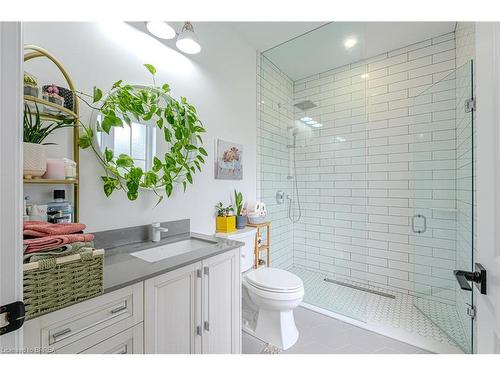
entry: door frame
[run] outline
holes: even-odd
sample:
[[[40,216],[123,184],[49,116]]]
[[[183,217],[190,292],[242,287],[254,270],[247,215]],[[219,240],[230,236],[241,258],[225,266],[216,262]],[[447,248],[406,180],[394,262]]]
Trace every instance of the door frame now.
[[[23,205],[22,188],[22,165],[23,161],[22,150],[22,105],[23,45],[22,26],[20,22],[0,22],[0,172],[0,282],[0,305],[22,300],[23,294],[22,271],[22,209]],[[23,345],[22,329],[0,336],[0,353],[21,349]]]
[[[497,279],[500,274],[500,231],[498,227],[500,220],[500,113],[498,106],[500,99],[500,22],[476,22],[476,70],[476,86],[477,108],[476,116],[477,194],[477,217],[475,258],[477,262],[482,263],[489,273],[487,295],[482,295],[473,287],[477,310],[477,318],[475,322],[475,353],[500,353],[500,291],[500,284]]]

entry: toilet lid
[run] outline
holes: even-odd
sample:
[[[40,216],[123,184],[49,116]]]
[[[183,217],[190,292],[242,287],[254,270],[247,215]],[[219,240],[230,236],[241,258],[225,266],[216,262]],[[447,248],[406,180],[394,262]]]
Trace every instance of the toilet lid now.
[[[261,289],[279,291],[294,291],[303,287],[303,282],[299,277],[287,271],[274,268],[261,268],[247,274],[246,279],[249,284]]]

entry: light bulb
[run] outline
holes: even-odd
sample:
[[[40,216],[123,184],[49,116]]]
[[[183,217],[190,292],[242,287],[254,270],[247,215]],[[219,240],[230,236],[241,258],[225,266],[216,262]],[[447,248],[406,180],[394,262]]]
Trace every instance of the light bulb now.
[[[349,37],[344,41],[344,45],[346,49],[349,49],[353,47],[357,44],[357,39],[353,37]]]
[[[183,27],[181,32],[178,36],[176,43],[177,48],[184,52],[188,54],[196,54],[201,51],[201,47],[197,40],[192,24],[190,22],[186,22]]]
[[[161,21],[150,21],[146,23],[146,26],[149,32],[153,35],[161,39],[172,39],[176,36],[176,32],[175,31],[170,25],[165,22]]]

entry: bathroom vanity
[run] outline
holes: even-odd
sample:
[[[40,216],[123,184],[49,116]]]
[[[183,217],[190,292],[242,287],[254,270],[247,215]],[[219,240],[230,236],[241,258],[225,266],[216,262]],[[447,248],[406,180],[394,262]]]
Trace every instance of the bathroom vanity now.
[[[143,226],[96,233],[96,247],[105,249],[104,294],[91,299],[27,321],[24,327],[24,346],[28,348],[40,348],[44,352],[67,353],[241,353],[241,295],[240,248],[243,243],[189,232],[189,219],[161,224],[169,229],[157,243],[149,241],[149,226]]]

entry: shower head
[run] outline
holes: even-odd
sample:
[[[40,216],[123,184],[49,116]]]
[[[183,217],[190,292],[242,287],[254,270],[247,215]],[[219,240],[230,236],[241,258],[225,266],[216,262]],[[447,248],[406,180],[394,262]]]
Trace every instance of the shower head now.
[[[303,111],[305,111],[313,108],[317,106],[317,105],[310,100],[303,100],[303,101],[296,103],[293,105]]]

